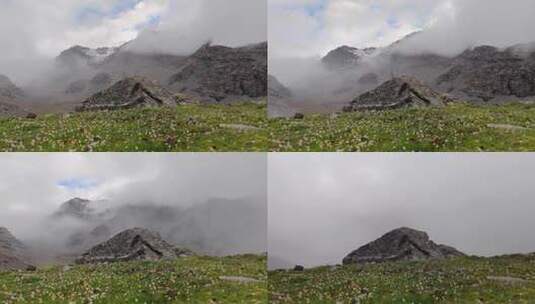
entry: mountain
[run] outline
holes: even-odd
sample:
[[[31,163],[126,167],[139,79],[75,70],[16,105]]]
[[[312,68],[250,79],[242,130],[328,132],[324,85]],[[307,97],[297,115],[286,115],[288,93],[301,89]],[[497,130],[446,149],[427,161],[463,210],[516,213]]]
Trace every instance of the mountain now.
[[[269,101],[268,106],[268,110],[270,117],[289,116],[291,115],[292,111],[287,103],[292,97],[292,93],[289,88],[288,88],[278,81],[278,79],[271,75],[268,75],[268,99]]]
[[[171,106],[191,102],[191,100],[183,96],[173,94],[155,82],[142,77],[130,77],[122,80],[107,89],[97,93],[86,100],[77,109],[77,111],[117,110],[138,107]]]
[[[170,78],[169,83],[172,90],[195,96],[206,102],[228,102],[243,99],[253,99],[267,96],[267,42],[242,47],[234,48],[222,46],[214,46],[206,44],[189,57],[180,71]]]
[[[332,70],[349,69],[357,66],[365,57],[370,56],[377,52],[378,49],[373,47],[362,49],[360,49],[348,46],[341,46],[331,51],[325,56],[322,59],[322,63],[328,68]]]
[[[415,32],[385,47],[375,48],[357,48],[349,46],[341,46],[329,52],[321,61],[324,71],[309,75],[300,82],[302,87],[309,87],[308,91],[302,92],[296,88],[290,88],[294,93],[293,97],[280,103],[287,105],[298,106],[298,111],[306,111],[315,104],[321,104],[333,111],[339,111],[342,104],[347,103],[354,98],[382,86],[386,83],[403,75],[414,78],[438,94],[448,94],[452,99],[480,104],[492,104],[513,101],[533,101],[535,97],[535,43],[520,44],[504,48],[482,45],[471,47],[458,54],[447,56],[427,51],[416,51],[425,43],[422,32]]]
[[[8,102],[12,101],[16,101],[21,99],[25,96],[24,92],[11,81],[7,76],[3,75],[0,74],[0,101]]]
[[[11,270],[30,270],[36,268],[30,264],[28,256],[27,247],[23,243],[13,236],[9,230],[3,227],[0,227],[0,271]]]
[[[523,46],[519,45],[502,50],[492,46],[481,46],[467,50],[458,56],[452,59],[450,69],[436,79],[437,86],[443,91],[472,100],[488,102],[495,99],[502,99],[510,97],[521,99],[535,96],[535,52],[533,47],[526,47],[527,52],[522,52]]]
[[[137,53],[130,50],[131,41],[117,48],[103,48],[93,49],[80,46],[76,46],[62,52],[56,59],[57,70],[54,77],[50,79],[46,89],[57,87],[54,98],[62,100],[83,100],[100,91],[108,88],[114,83],[123,79],[138,76],[160,83],[171,92],[191,95],[204,102],[229,102],[253,99],[267,96],[267,43],[263,43],[234,48],[219,46],[205,45],[191,55],[157,54]]]
[[[79,46],[74,46],[62,52],[56,59],[56,63],[61,66],[69,69],[73,69],[84,68],[87,66],[97,66],[102,63],[108,58],[119,50],[119,48],[113,48],[105,47],[93,49],[87,47]]]
[[[268,96],[270,99],[286,99],[291,97],[292,93],[289,88],[288,88],[278,81],[278,79],[271,75],[268,75]]]
[[[400,228],[387,233],[376,240],[363,246],[347,255],[343,260],[343,264],[356,264],[377,263],[397,261],[408,261],[438,259],[443,259],[451,257],[464,256],[464,254],[452,247],[437,244],[430,240],[428,235],[424,232],[408,228]]]
[[[75,198],[63,203],[59,208],[54,214],[55,217],[64,217],[64,216],[82,219],[89,219],[95,216],[96,212],[92,205],[92,202],[89,200],[78,198]]]
[[[76,260],[76,264],[85,264],[129,261],[136,260],[152,260],[173,259],[193,254],[188,250],[175,248],[163,239],[158,233],[142,228],[132,228],[124,231],[116,235],[107,241],[96,246],[89,250]]]
[[[361,95],[352,101],[350,106],[344,109],[346,111],[385,110],[407,107],[443,106],[453,100],[445,95],[436,92],[415,78],[406,76],[403,76],[398,78],[394,78],[384,83],[375,89]]]
[[[19,104],[25,96],[23,90],[18,87],[6,76],[0,74],[0,117],[17,117],[24,116],[28,114],[28,112],[22,108]]]

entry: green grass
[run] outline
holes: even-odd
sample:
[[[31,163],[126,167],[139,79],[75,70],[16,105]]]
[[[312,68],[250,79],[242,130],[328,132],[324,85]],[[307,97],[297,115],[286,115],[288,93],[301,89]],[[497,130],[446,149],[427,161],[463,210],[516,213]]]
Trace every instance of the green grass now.
[[[422,151],[535,151],[535,105],[515,104],[488,106],[479,106],[464,104],[453,104],[443,108],[405,109],[381,112],[345,113],[335,117],[328,115],[309,115],[304,120],[288,119],[267,119],[265,104],[244,103],[233,105],[188,105],[171,108],[136,109],[108,112],[77,113],[68,115],[45,115],[34,120],[24,119],[0,119],[0,151],[51,152],[73,151],[86,152],[133,152],[140,151],[163,152],[181,151],[204,152],[220,151],[279,152],[309,152],[362,151],[381,152]],[[490,127],[491,123],[526,128],[518,130],[509,130]],[[244,125],[246,129],[240,130],[228,125]]]
[[[441,261],[393,263],[369,265],[355,265],[336,267],[321,267],[300,272],[288,271],[275,271],[269,272],[270,303],[430,303],[535,303],[535,256],[509,256],[511,257],[485,258],[468,257]],[[511,277],[527,280],[525,282],[517,283],[502,282],[489,279],[488,276]]]
[[[173,108],[151,108],[135,109],[107,112],[98,112],[46,115],[33,120],[20,118],[0,119],[0,151],[49,152],[77,151],[82,152],[94,151],[98,152],[149,151],[153,152],[178,151],[267,151],[268,142],[266,108],[265,104],[245,103],[233,105],[186,105]],[[224,125],[244,125],[259,128],[258,130],[238,130]]]
[[[34,272],[22,272],[0,273],[0,303],[43,303],[47,304],[78,303],[110,304],[115,303],[260,303],[267,303],[267,273],[265,256],[246,255],[222,258],[208,257],[191,257],[178,259],[174,261],[152,262],[133,262],[102,265],[77,266],[65,272],[61,266]],[[242,283],[222,280],[220,276],[238,276],[256,279],[260,282]]]
[[[270,151],[338,151],[353,152],[357,151],[388,152],[417,151],[421,152],[440,151],[535,151],[535,105],[515,104],[481,106],[462,104],[452,104],[444,108],[404,109],[381,112],[345,113],[337,117],[326,115],[309,115],[304,120],[284,119],[276,119],[270,123]],[[526,128],[526,130],[508,130],[492,128],[488,124],[504,124]]]

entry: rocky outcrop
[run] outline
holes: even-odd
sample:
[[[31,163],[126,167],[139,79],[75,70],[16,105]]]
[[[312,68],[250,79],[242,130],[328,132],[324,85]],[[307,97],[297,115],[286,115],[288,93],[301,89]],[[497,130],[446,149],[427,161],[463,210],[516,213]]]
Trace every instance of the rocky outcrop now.
[[[26,246],[20,241],[13,236],[9,230],[3,227],[0,227],[0,271],[25,270],[31,270],[36,268],[30,264],[27,252]]]
[[[505,97],[527,98],[525,97],[535,96],[535,52],[516,52],[520,47],[513,47],[503,50],[490,46],[481,46],[466,51],[461,54],[452,60],[452,66],[448,71],[437,78],[437,84],[442,90],[465,98],[471,100],[488,102],[496,98]]]
[[[86,264],[101,263],[120,262],[136,260],[150,260],[175,259],[180,257],[192,255],[189,250],[176,248],[163,240],[159,234],[143,228],[134,228],[122,232],[116,235],[107,241],[92,248],[76,260],[76,264]]]
[[[416,261],[464,256],[464,254],[452,247],[437,244],[430,240],[428,234],[424,232],[408,228],[400,228],[387,233],[380,238],[370,243],[363,246],[347,255],[343,260],[343,264],[360,264],[389,262],[406,261]]]
[[[409,107],[417,107],[442,106],[452,101],[450,98],[433,90],[415,78],[404,76],[398,78],[394,78],[384,83],[375,89],[365,93],[353,100],[349,106],[344,109],[346,111],[388,110]]]
[[[169,84],[174,91],[182,92],[198,97],[205,102],[229,102],[244,99],[253,99],[267,96],[267,42],[248,46],[236,48],[231,48],[223,46],[214,46],[206,44],[189,57],[181,70],[170,78]]]
[[[140,77],[131,77],[118,82],[109,88],[94,95],[85,101],[77,109],[77,111],[119,110],[140,107],[174,106],[181,104],[191,102],[192,100],[181,95],[175,95],[170,92],[156,83],[147,79]]]

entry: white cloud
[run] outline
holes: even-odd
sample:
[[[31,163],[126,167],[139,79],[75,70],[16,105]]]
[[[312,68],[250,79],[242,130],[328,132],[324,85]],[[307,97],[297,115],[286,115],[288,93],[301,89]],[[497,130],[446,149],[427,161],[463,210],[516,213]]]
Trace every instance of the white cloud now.
[[[535,35],[531,29],[534,25],[535,3],[531,0],[502,1],[498,0],[400,0],[396,1],[382,0],[332,0],[314,1],[292,0],[270,0],[268,6],[271,50],[271,57],[308,57],[322,55],[340,45],[349,45],[361,48],[373,46],[385,46],[412,32],[423,29],[427,30],[420,40],[417,46],[419,50],[438,52],[450,55],[467,47],[480,44],[503,46],[535,40]]]
[[[64,154],[6,154],[0,157],[0,191],[1,203],[0,223],[7,226],[20,224],[20,218],[50,214],[62,203],[74,197],[81,197],[95,200],[102,199],[110,199],[119,203],[134,203],[146,201],[162,204],[169,204],[187,206],[213,198],[222,198],[233,199],[265,196],[265,155],[261,154],[158,154],[107,154],[68,153]],[[95,181],[94,186],[86,188],[72,188],[59,186],[60,181],[81,179]]]
[[[138,44],[138,50],[180,53],[190,52],[211,38],[216,43],[234,46],[263,41],[267,40],[266,0],[139,0],[135,1],[129,0],[49,0],[45,1],[25,0],[0,0],[0,74],[6,74],[18,82],[27,82],[31,75],[45,69],[50,60],[64,50],[76,44],[91,47],[117,46],[138,37],[139,33],[146,33]],[[151,37],[150,30],[158,30],[161,34]]]
[[[434,12],[445,0],[434,1],[412,0],[393,1],[379,0],[335,0],[313,1],[291,0],[286,1],[270,0],[268,10],[269,18],[270,56],[279,57],[305,57],[322,55],[340,45],[350,45],[360,47],[383,46],[389,44],[414,31],[418,30],[431,21]]]

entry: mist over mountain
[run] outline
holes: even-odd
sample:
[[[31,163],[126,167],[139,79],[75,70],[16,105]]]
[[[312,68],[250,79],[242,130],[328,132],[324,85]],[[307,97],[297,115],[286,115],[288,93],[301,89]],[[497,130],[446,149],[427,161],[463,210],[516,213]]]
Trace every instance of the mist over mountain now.
[[[156,154],[152,155],[132,154],[115,154],[90,155],[85,154],[48,154],[7,157],[0,159],[0,164],[4,169],[0,177],[1,184],[0,193],[4,199],[0,221],[17,238],[28,247],[36,264],[59,263],[72,260],[87,250],[123,231],[134,228],[143,228],[160,234],[164,240],[175,246],[192,250],[199,254],[214,255],[224,255],[266,252],[266,212],[265,155],[259,154],[244,155],[236,154]],[[33,185],[29,190],[27,182]]]
[[[527,16],[535,12],[535,5],[529,1],[517,1],[513,3],[497,2],[488,3],[480,0],[460,1],[438,1],[414,6],[416,1],[406,1],[408,6],[386,3],[377,3],[376,7],[351,1],[343,2],[347,7],[344,11],[342,1],[332,0],[326,3],[319,12],[306,18],[323,20],[316,32],[295,38],[301,43],[314,45],[318,47],[305,54],[311,48],[303,48],[303,53],[291,55],[297,51],[284,46],[278,30],[285,23],[274,26],[274,50],[270,56],[270,73],[293,92],[295,96],[284,103],[302,111],[314,112],[319,110],[329,112],[338,111],[363,94],[396,77],[411,76],[440,93],[449,94],[454,99],[476,103],[501,103],[507,101],[526,101],[534,98],[533,83],[535,72],[533,59],[535,36],[527,29],[533,26],[533,20]],[[298,22],[298,15],[283,15],[285,9],[273,4],[273,22],[295,23],[303,26],[312,24]],[[380,18],[384,14],[391,26],[383,29],[372,17]],[[331,50],[325,51],[320,49],[319,40],[333,46]],[[416,20],[428,20],[428,22],[415,27]],[[355,24],[359,13],[364,24]],[[386,44],[382,38],[395,36]]]
[[[468,255],[493,256],[508,254],[527,254],[535,251],[535,238],[531,232],[534,226],[530,216],[534,209],[532,202],[533,192],[529,176],[535,165],[535,158],[528,154],[516,155],[479,153],[471,155],[445,154],[371,154],[361,153],[341,155],[320,153],[308,155],[270,155],[268,179],[269,187],[269,254],[276,258],[272,263],[275,267],[301,265],[305,267],[340,264],[345,256],[385,234],[400,227],[412,227],[407,234],[404,230],[393,234],[393,238],[358,252],[358,257],[413,257],[412,253],[425,256],[420,249],[432,256],[437,254],[435,244],[446,244]],[[422,231],[428,234],[416,233],[414,240],[412,230]],[[431,239],[435,245],[426,241]]]
[[[202,102],[231,102],[244,99],[248,100],[267,96],[266,89],[260,83],[267,77],[259,75],[267,69],[267,44],[258,51],[242,47],[265,42],[267,38],[264,0],[245,1],[238,0],[229,5],[226,1],[200,1],[166,0],[162,1],[146,0],[127,5],[115,1],[89,3],[81,1],[64,5],[57,0],[33,6],[28,0],[4,3],[0,18],[12,31],[0,32],[5,39],[0,44],[0,73],[5,74],[27,94],[18,103],[41,112],[56,111],[64,112],[71,111],[82,102],[93,95],[106,89],[124,78],[140,76],[156,82],[175,94],[191,95]],[[228,47],[230,53],[240,53],[236,58],[209,58],[203,59],[193,55],[206,44]],[[35,21],[30,24],[24,24],[12,19],[15,14]],[[61,5],[65,8],[60,13],[51,9]],[[87,16],[91,11],[97,15]]]

